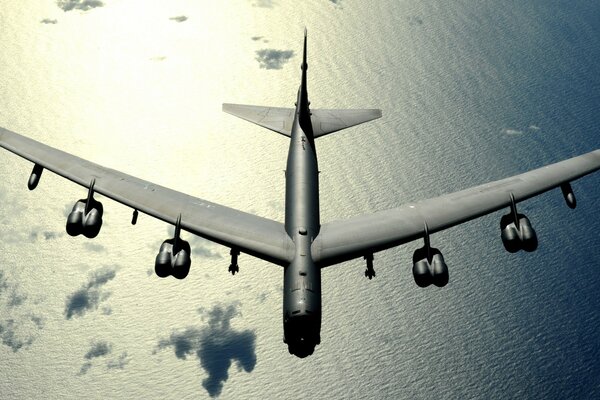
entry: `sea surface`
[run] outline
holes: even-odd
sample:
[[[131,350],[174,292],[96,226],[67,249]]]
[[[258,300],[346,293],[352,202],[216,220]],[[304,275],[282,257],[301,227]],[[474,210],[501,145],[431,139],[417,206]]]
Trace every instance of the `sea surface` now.
[[[389,208],[498,179],[600,148],[600,3],[592,1],[457,1],[259,0],[150,2],[141,0],[66,1],[4,0],[0,6],[0,126],[96,162],[214,202],[282,221],[287,139],[221,112],[222,102],[293,107],[299,81],[303,30],[308,29],[309,96],[313,108],[382,108],[382,119],[318,139],[322,222]],[[450,283],[443,288],[417,288],[411,275],[411,254],[421,243],[412,243],[375,254],[376,279],[365,280],[362,259],[323,269],[323,341],[307,359],[292,357],[282,341],[282,269],[242,254],[238,276],[228,274],[228,249],[185,234],[195,251],[187,280],[159,279],[152,271],[159,244],[173,233],[170,226],[142,214],[132,227],[130,209],[106,198],[103,230],[95,240],[68,237],[64,230],[66,214],[86,190],[46,171],[37,190],[30,192],[26,186],[32,163],[0,150],[0,399],[60,398],[161,398],[482,399],[599,399],[600,390],[600,174],[591,175],[573,183],[579,207],[570,211],[557,189],[518,205],[539,233],[538,252],[506,254],[499,237],[501,211],[432,236],[432,244],[442,250],[450,269]]]

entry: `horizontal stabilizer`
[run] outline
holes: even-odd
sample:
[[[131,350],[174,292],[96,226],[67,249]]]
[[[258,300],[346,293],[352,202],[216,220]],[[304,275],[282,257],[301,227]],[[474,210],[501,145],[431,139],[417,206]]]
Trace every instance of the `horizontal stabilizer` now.
[[[314,109],[310,111],[314,137],[316,138],[350,127],[382,117],[382,111],[378,109]]]
[[[290,138],[294,115],[295,110],[291,108],[284,108],[234,104],[224,103],[222,107],[223,111],[276,132]]]
[[[310,109],[314,137],[317,138],[350,127],[382,117],[382,111],[378,109]],[[286,136],[290,137],[293,123],[295,110],[291,108],[270,107],[224,103],[223,106],[223,111]]]

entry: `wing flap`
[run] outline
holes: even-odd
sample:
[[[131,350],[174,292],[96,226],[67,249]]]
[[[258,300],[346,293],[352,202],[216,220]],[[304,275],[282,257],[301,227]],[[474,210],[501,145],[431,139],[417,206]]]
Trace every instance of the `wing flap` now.
[[[269,107],[248,105],[224,103],[222,107],[223,111],[281,134],[285,136],[290,137],[294,116],[295,110],[290,108]]]
[[[322,225],[320,232],[312,245],[313,259],[324,267],[406,243],[424,236],[424,225],[426,221],[430,233],[440,231],[509,206],[511,192],[516,201],[522,201],[557,187],[563,183],[572,181],[600,169],[600,149],[592,152],[505,179],[477,186],[472,188],[388,210],[332,222]]]
[[[0,146],[82,186],[89,187],[91,180],[95,179],[94,190],[107,197],[171,224],[175,224],[178,214],[182,215],[182,228],[194,234],[229,247],[235,247],[241,251],[271,262],[282,265],[286,264],[293,246],[282,223],[243,212],[182,193],[85,160],[0,127]]]

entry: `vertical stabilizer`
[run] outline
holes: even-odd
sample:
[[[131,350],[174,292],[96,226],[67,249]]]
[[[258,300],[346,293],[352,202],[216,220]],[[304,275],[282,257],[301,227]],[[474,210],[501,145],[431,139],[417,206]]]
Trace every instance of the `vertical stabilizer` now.
[[[307,87],[307,71],[308,67],[307,60],[307,30],[305,27],[304,34],[303,57],[301,66],[302,74],[300,90],[300,102],[301,110],[307,110],[309,104],[308,100]]]
[[[305,27],[304,36],[304,41],[302,62],[301,66],[302,74],[301,83],[298,95],[297,108],[299,119],[302,129],[312,141],[313,137],[309,107],[310,103],[308,99],[307,86],[307,71],[308,67],[307,60],[307,30]]]
[[[303,56],[301,68],[302,70],[302,86],[301,88],[304,93],[308,92],[307,91],[307,87],[306,83],[307,77],[307,71],[308,67],[307,60],[307,30],[305,27],[304,34]]]

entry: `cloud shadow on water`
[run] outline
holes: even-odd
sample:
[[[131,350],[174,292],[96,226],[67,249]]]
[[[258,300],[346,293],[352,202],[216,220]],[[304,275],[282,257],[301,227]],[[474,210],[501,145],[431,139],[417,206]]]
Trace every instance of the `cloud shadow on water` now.
[[[88,242],[84,242],[83,247],[84,245],[84,248],[92,252],[96,252],[97,253],[106,251],[106,249],[103,245],[95,243]]]
[[[182,22],[184,22],[188,20],[188,17],[184,15],[179,15],[181,16],[170,17],[169,20],[181,23]]]
[[[127,352],[122,352],[118,358],[117,359],[109,360],[107,363],[107,369],[117,369],[121,370],[125,369],[125,367],[129,362],[130,361]]]
[[[264,8],[272,8],[276,5],[275,1],[271,0],[252,0],[252,5],[253,7]]]
[[[77,375],[83,375],[87,373],[92,366],[92,361],[97,358],[102,357],[109,355],[112,351],[112,344],[106,341],[92,341],[90,347],[84,356],[84,359],[87,360],[81,367]]]
[[[8,290],[9,286],[7,280],[5,276],[4,271],[0,270],[0,296],[7,288]]]
[[[85,359],[89,360],[109,354],[112,350],[112,344],[108,342],[104,341],[99,341],[97,342],[92,342],[89,350],[84,356]]]
[[[98,0],[57,0],[57,6],[65,12],[77,9],[77,10],[88,11],[94,8],[101,7],[105,6],[103,2]]]
[[[265,69],[282,69],[284,64],[288,62],[294,55],[294,50],[262,49],[256,51],[256,59],[259,63],[260,68]]]
[[[190,356],[195,355],[208,375],[203,381],[202,385],[211,397],[216,397],[221,394],[224,384],[228,380],[230,367],[235,362],[239,370],[252,372],[256,364],[256,334],[250,330],[238,331],[232,328],[230,323],[233,318],[240,315],[238,308],[240,303],[236,302],[229,305],[215,305],[210,311],[199,310],[203,320],[207,320],[209,326],[195,327],[189,327],[181,331],[174,331],[168,338],[160,340],[158,344],[158,349],[173,347],[175,356],[180,359],[186,359]]]
[[[100,303],[105,300],[110,296],[110,292],[103,291],[102,288],[106,283],[115,278],[116,274],[116,268],[107,267],[103,267],[91,273],[88,282],[79,289],[67,297],[64,312],[66,319],[70,319],[74,316],[82,316],[88,311],[97,309]]]
[[[44,318],[36,313],[29,307],[25,305],[29,296],[20,287],[19,283],[11,282],[8,278],[3,270],[0,270],[0,345],[4,345],[10,348],[14,352],[27,348],[31,345],[37,336],[36,332],[39,332],[44,326]]]
[[[18,333],[19,324],[16,320],[12,319],[8,319],[6,320],[0,320],[0,342],[7,346],[11,348],[13,352],[16,352],[23,348],[29,347],[33,342],[34,338],[30,335],[23,336]]]
[[[99,340],[101,341],[91,341],[90,348],[83,357],[85,361],[82,365],[77,375],[84,375],[92,368],[95,359],[102,358],[106,359],[106,369],[109,370],[123,370],[130,361],[128,354],[125,350],[116,358],[107,359],[113,352],[113,344],[107,341]]]

